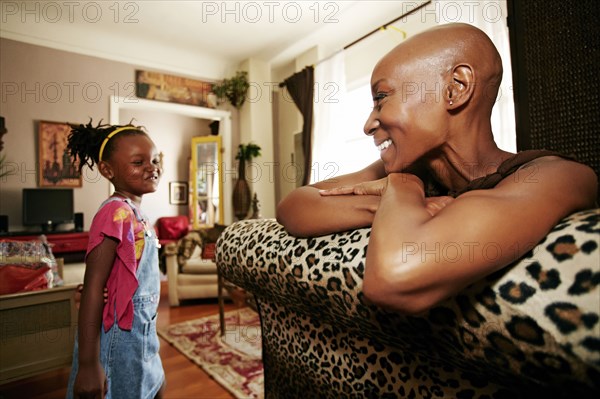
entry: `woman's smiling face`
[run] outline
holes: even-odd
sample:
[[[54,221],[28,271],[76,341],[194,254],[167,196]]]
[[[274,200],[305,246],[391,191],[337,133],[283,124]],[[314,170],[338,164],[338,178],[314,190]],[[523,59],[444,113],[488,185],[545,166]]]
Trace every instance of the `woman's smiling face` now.
[[[400,58],[402,52],[393,52],[378,63],[373,72],[371,82],[374,107],[364,127],[365,134],[373,136],[375,144],[378,148],[387,173],[402,171],[419,159],[445,143],[444,119],[447,115],[442,98],[442,77],[435,75],[435,67],[428,68],[420,62],[402,62]]]

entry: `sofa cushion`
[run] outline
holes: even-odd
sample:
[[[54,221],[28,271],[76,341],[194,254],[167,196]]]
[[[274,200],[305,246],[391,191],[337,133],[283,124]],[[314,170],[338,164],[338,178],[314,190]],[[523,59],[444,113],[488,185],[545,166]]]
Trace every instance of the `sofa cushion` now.
[[[216,243],[204,243],[202,250],[201,257],[204,259],[208,259],[213,260],[215,259],[215,255]]]
[[[202,239],[204,244],[210,243],[215,244],[218,240],[218,239],[222,232],[226,229],[226,225],[215,224],[213,227],[203,229],[199,229],[198,232]]]
[[[196,258],[191,258],[185,262],[183,266],[181,266],[181,273],[186,274],[216,274],[216,264],[211,260],[205,259],[198,257],[194,257]]]
[[[195,231],[191,231],[178,241],[177,246],[177,256],[178,262],[180,266],[180,270],[187,260],[191,258],[194,253],[198,250],[201,250],[202,243],[202,239],[199,234]]]
[[[205,259],[214,260],[215,256],[215,246],[220,234],[224,231],[227,226],[217,224],[212,227],[194,230],[191,231],[178,241],[178,260],[180,267],[180,271],[184,271],[182,268],[188,260],[196,257],[199,255],[201,259]]]

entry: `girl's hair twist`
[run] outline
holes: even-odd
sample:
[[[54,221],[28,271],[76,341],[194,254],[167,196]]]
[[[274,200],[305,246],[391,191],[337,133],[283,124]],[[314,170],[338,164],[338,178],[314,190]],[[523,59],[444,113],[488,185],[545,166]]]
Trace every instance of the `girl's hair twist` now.
[[[130,123],[126,125],[116,125],[102,124],[102,120],[95,126],[92,125],[92,118],[87,124],[71,125],[71,131],[68,137],[67,148],[71,157],[78,166],[80,174],[85,164],[91,169],[100,162],[100,151],[102,147],[102,160],[108,160],[115,147],[113,137],[107,138],[110,134],[118,129],[127,128],[118,132],[116,136],[125,135],[147,134],[139,127],[135,126]]]

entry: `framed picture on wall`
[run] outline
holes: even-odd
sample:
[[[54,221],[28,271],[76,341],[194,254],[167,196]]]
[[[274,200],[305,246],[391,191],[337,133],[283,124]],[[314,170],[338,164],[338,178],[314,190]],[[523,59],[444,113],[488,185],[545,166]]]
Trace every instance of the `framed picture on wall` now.
[[[169,182],[169,203],[175,205],[188,205],[188,182]]]
[[[40,121],[38,132],[38,143],[39,155],[37,169],[38,167],[38,181],[40,187],[82,187],[82,178],[77,166],[73,162],[67,150],[67,139],[72,127],[67,123]]]
[[[156,72],[136,70],[136,96],[140,98],[161,101],[215,108],[217,103],[212,92],[212,83]]]

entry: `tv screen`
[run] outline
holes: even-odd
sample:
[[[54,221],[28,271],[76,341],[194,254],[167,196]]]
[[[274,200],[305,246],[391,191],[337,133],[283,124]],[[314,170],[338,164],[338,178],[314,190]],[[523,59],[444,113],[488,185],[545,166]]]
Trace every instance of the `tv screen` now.
[[[39,225],[44,231],[50,228],[54,229],[58,224],[72,222],[74,216],[73,189],[43,189],[33,188],[31,189],[23,189],[23,225],[28,226]]]

